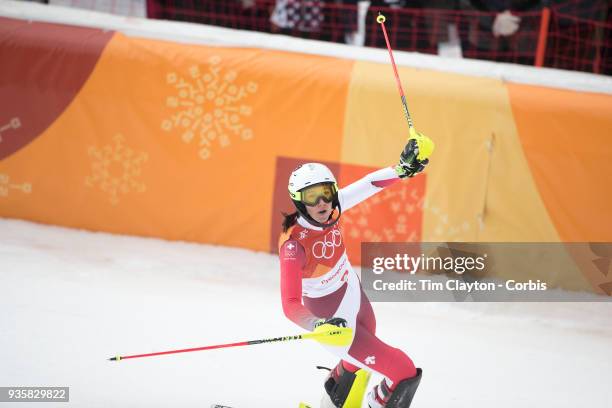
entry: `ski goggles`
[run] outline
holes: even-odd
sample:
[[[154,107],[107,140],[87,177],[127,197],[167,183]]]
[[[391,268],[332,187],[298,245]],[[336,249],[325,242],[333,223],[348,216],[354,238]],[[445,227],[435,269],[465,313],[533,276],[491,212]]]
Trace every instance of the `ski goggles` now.
[[[333,200],[337,192],[337,183],[321,183],[315,185],[306,187],[299,191],[291,194],[293,199],[301,202],[309,206],[315,206],[321,198],[325,203],[331,203]]]

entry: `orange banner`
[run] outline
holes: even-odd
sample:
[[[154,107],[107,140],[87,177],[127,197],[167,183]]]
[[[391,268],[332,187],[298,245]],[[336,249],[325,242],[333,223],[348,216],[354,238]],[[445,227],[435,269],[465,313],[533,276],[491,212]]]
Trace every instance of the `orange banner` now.
[[[200,46],[128,37],[122,34],[83,28],[0,19],[0,76],[7,85],[0,88],[0,215],[93,230],[217,244],[275,252],[282,211],[292,211],[286,185],[291,170],[307,160],[329,164],[343,186],[373,170],[395,164],[408,135],[390,65],[278,51]],[[343,227],[352,262],[358,263],[360,241],[451,241],[500,242],[612,241],[610,195],[606,182],[612,174],[612,154],[606,143],[612,127],[612,96],[505,83],[500,80],[400,67],[409,106],[418,130],[433,138],[438,146],[424,175],[394,186],[343,215]],[[554,277],[559,287],[603,292],[612,287],[607,270],[579,267],[569,275]],[[585,264],[586,254],[572,254],[578,264]]]

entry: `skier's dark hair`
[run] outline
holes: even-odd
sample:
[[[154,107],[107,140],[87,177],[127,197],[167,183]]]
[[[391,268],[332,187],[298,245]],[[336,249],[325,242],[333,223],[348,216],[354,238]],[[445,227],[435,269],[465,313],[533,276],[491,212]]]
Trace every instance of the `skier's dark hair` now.
[[[283,229],[283,232],[287,232],[289,228],[290,228],[297,223],[296,222],[298,216],[298,212],[296,210],[295,212],[287,214],[287,213],[282,212],[282,214],[284,218],[282,225]]]

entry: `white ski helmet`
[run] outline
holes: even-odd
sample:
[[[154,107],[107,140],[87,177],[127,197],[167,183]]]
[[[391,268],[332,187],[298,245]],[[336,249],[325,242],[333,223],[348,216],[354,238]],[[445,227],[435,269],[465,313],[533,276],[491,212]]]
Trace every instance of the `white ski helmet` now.
[[[290,176],[288,186],[289,194],[299,214],[306,219],[312,224],[319,227],[326,228],[335,224],[338,220],[341,211],[338,198],[338,188],[336,179],[330,169],[325,165],[318,163],[306,163],[295,169]],[[301,190],[322,183],[331,183],[334,187],[334,196],[332,202],[333,208],[339,210],[337,218],[331,223],[323,224],[318,222],[308,215],[305,205],[301,200]]]
[[[336,184],[336,180],[333,174],[327,166],[319,163],[307,163],[300,166],[293,171],[289,179],[288,189],[292,200],[296,200],[298,195],[297,193],[304,188],[313,185],[326,182]]]

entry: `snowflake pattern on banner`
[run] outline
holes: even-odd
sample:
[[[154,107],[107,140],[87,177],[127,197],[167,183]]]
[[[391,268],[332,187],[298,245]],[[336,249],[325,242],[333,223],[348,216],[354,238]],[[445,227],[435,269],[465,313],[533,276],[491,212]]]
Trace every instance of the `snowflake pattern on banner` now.
[[[411,216],[417,211],[428,214],[435,223],[431,236],[421,238],[424,240],[434,242],[441,241],[451,241],[461,239],[473,229],[473,222],[466,220],[455,225],[449,223],[449,215],[444,213],[437,206],[429,206],[423,197],[419,197],[415,190],[402,189],[397,191],[390,189],[385,190],[359,205],[342,216],[343,220],[343,225],[349,237],[358,240],[372,242],[418,242],[417,232],[409,229],[408,222]],[[372,213],[372,209],[381,204],[389,208],[396,217],[392,227],[381,227],[377,225],[371,228],[368,224],[368,214]]]
[[[465,236],[471,232],[473,223],[468,220],[464,220],[464,221],[454,225],[449,222],[449,215],[443,212],[437,206],[430,206],[425,203],[422,206],[423,211],[429,215],[431,220],[435,220],[437,221],[432,231],[432,236],[428,237],[423,237],[428,241],[436,242],[449,241],[466,240]]]
[[[360,241],[369,242],[416,242],[419,238],[417,232],[408,226],[409,217],[422,207],[423,199],[416,190],[388,188],[357,205],[349,212],[342,214],[344,229],[350,238]],[[376,225],[370,226],[367,221],[374,209],[380,213],[380,206],[388,208],[395,217],[393,222],[385,224],[393,226],[391,227]]]
[[[16,117],[12,119],[7,123],[3,125],[0,125],[0,143],[2,143],[3,139],[3,132],[5,132],[11,129],[17,129],[21,127],[21,123],[19,118],[17,117]]]
[[[189,79],[185,79],[173,72],[167,74],[167,83],[175,88],[177,94],[167,98],[166,103],[167,107],[177,111],[168,119],[162,121],[161,127],[165,132],[182,131],[181,137],[183,142],[189,144],[196,140],[199,147],[199,157],[205,160],[211,157],[214,143],[223,148],[230,146],[232,141],[232,136],[238,137],[245,141],[253,138],[253,131],[243,123],[243,119],[252,114],[252,107],[240,102],[258,91],[258,84],[252,81],[244,85],[235,84],[238,74],[234,69],[223,72],[220,57],[214,56],[209,59],[208,71],[202,73],[197,65],[189,69]]]
[[[119,202],[119,195],[132,192],[143,193],[147,187],[136,179],[141,175],[142,164],[148,160],[148,154],[144,152],[136,153],[131,148],[124,146],[124,138],[121,134],[117,134],[113,139],[113,144],[106,145],[102,148],[91,146],[88,151],[89,156],[93,159],[91,163],[91,167],[93,175],[86,178],[85,184],[89,187],[98,187],[109,196],[111,205],[117,205]]]
[[[8,197],[10,190],[16,190],[20,191],[25,194],[30,194],[32,191],[32,184],[27,182],[19,184],[17,183],[12,183],[8,174],[0,174],[0,197]]]

